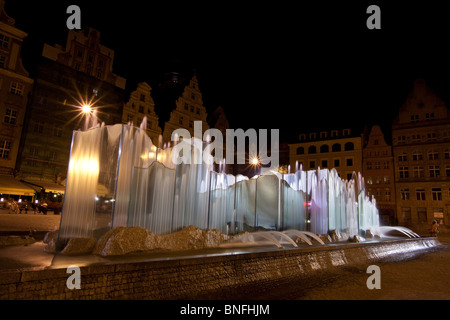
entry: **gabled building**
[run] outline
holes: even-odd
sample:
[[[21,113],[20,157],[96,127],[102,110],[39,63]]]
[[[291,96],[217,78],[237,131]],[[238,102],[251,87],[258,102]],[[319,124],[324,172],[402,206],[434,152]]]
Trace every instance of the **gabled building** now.
[[[450,202],[450,113],[445,103],[428,87],[423,79],[417,79],[405,102],[400,109],[397,117],[392,125],[393,153],[394,153],[397,211],[400,225],[412,227],[418,231],[424,231],[428,229],[433,220],[437,220],[442,227],[449,225]]]
[[[363,148],[363,168],[362,172],[365,179],[366,191],[366,195],[375,197],[380,217],[380,223],[384,225],[397,225],[396,214],[394,164],[392,151],[392,147],[386,143],[383,132],[379,126],[373,126],[368,137],[368,141]]]
[[[122,118],[122,123],[131,124],[135,126],[141,126],[142,121],[146,118],[146,131],[150,138],[151,138],[154,145],[158,145],[159,137],[162,133],[162,131],[159,125],[159,118],[155,112],[155,104],[151,94],[152,88],[146,82],[142,82],[137,85],[137,89],[132,92],[128,101],[124,106]]]
[[[163,139],[164,143],[168,143],[171,142],[171,138],[173,131],[180,128],[187,129],[190,133],[191,137],[194,137],[194,121],[201,121],[202,125],[202,135],[209,127],[207,120],[207,114],[206,109],[203,104],[202,96],[196,75],[194,74],[188,85],[185,87],[183,92],[176,102],[176,107],[170,114],[170,119],[164,124]]]

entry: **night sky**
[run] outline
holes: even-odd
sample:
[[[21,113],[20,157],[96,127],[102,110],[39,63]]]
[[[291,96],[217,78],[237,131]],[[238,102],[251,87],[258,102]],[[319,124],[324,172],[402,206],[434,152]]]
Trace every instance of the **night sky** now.
[[[67,33],[66,21],[69,16],[66,12],[68,5],[75,4],[81,7],[82,27],[92,27],[101,32],[100,43],[116,51],[113,72],[127,79],[127,92],[134,90],[137,82],[146,81],[156,90],[167,72],[176,71],[189,75],[196,71],[205,106],[210,114],[218,105],[223,107],[232,128],[280,129],[282,141],[295,142],[299,133],[348,127],[360,130],[366,125],[380,124],[388,138],[391,124],[412,86],[414,79],[421,77],[448,105],[450,101],[450,53],[449,38],[450,24],[443,4],[408,2],[393,4],[389,1],[315,1],[313,5],[294,1],[165,1],[161,4],[154,1],[133,0],[123,1],[32,1],[8,0],[5,6],[6,12],[16,20],[16,26],[29,34],[24,43],[22,53],[24,65],[33,77],[33,69],[44,43],[65,45]],[[366,26],[367,8],[372,3],[381,7],[381,30],[368,30]]]

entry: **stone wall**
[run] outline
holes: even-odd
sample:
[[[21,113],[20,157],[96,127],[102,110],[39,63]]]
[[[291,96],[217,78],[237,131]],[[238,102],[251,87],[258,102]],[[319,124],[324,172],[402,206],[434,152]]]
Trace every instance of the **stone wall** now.
[[[377,260],[400,252],[424,249],[439,244],[438,240],[427,238],[384,242],[375,244],[359,243],[342,245],[228,255],[130,263],[97,264],[81,267],[81,289],[68,289],[66,283],[71,274],[66,273],[66,269],[42,269],[8,270],[0,272],[0,299],[90,299],[232,299],[249,299],[254,291],[263,288],[268,290],[276,284],[284,283],[288,284],[290,280],[310,282],[320,277],[330,276],[342,267],[369,265]]]

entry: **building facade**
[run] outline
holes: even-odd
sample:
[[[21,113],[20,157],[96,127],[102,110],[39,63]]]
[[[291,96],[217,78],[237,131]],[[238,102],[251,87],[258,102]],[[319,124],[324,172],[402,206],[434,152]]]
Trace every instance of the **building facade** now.
[[[194,74],[188,85],[184,89],[183,94],[176,100],[176,107],[170,114],[170,119],[164,124],[163,139],[164,143],[168,143],[171,142],[172,133],[177,129],[187,129],[192,137],[194,137],[194,121],[201,121],[202,127],[202,135],[209,127],[207,120],[207,114],[206,109],[203,104],[202,95],[199,89],[198,81],[196,75]]]
[[[450,202],[450,113],[444,102],[428,87],[423,79],[417,79],[405,102],[400,109],[397,117],[392,126],[393,148],[395,168],[396,195],[399,224],[412,227],[419,231],[427,229],[433,220],[437,220],[441,226],[449,224]]]
[[[366,195],[375,197],[380,218],[380,223],[384,225],[397,225],[396,216],[396,207],[394,165],[392,147],[386,143],[383,132],[379,126],[373,126],[368,137],[368,141],[363,148],[363,168],[362,173],[365,179],[366,191]]]
[[[131,124],[137,126],[141,126],[142,121],[146,118],[146,123],[145,125],[147,133],[152,140],[153,144],[157,145],[162,131],[159,125],[159,118],[155,112],[155,104],[153,99],[151,96],[151,92],[152,88],[146,82],[142,82],[137,85],[137,89],[132,92],[128,101],[124,106],[122,118],[122,123]]]
[[[291,172],[300,167],[304,170],[311,170],[319,168],[336,169],[340,177],[344,179],[351,179],[353,172],[362,172],[362,149],[363,141],[361,135],[353,134],[351,129],[344,129],[342,130],[337,130],[314,132],[299,135],[300,143],[289,144],[289,155]]]
[[[36,69],[35,83],[32,98],[27,112],[17,164],[17,170],[21,179],[39,186],[45,187],[46,191],[64,192],[63,182],[66,177],[73,130],[84,129],[97,123],[113,124],[121,122],[124,98],[125,79],[112,73],[112,67],[114,52],[99,43],[100,34],[93,29],[77,31],[73,30],[69,31],[66,47],[44,45],[42,57]],[[82,111],[82,106],[89,106],[89,110]]]
[[[19,148],[21,135],[27,106],[33,85],[33,80],[29,77],[29,73],[25,70],[22,64],[22,59],[20,54],[23,40],[28,34],[16,28],[14,19],[10,18],[4,10],[4,1],[0,0],[0,174],[13,176]]]

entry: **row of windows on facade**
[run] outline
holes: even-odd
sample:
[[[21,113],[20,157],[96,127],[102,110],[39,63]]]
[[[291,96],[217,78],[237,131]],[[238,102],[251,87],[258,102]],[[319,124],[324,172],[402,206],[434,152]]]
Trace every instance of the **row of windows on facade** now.
[[[369,196],[369,197],[373,195],[377,201],[390,201],[392,200],[391,195],[391,190],[388,188],[387,187],[384,191],[378,188],[373,193],[371,189],[368,189],[367,192],[367,196]],[[384,198],[383,196],[384,194]]]
[[[396,144],[419,143],[421,142],[432,141],[436,140],[440,138],[446,139],[450,137],[450,132],[446,131],[442,132],[430,132],[422,135],[420,134],[412,134],[411,136],[403,135],[399,135],[395,137],[394,136],[393,143]]]
[[[428,160],[439,160],[440,156],[440,154],[438,150],[434,149],[430,149],[429,151],[428,149],[427,156]],[[414,161],[419,161],[423,160],[423,153],[419,151],[413,151],[411,154],[411,159]],[[397,157],[398,161],[401,162],[408,161],[408,154],[405,152],[401,152]],[[445,149],[443,152],[443,159],[450,159],[450,149]]]
[[[321,168],[328,168],[328,160],[320,160],[322,161],[317,161],[317,164],[319,164]],[[353,158],[346,158],[345,161],[347,167],[352,167],[353,165]],[[309,160],[309,168],[311,169],[315,169],[316,167],[316,162],[315,160],[311,160],[310,162]],[[341,166],[341,162],[340,159],[334,159],[333,161],[334,167],[339,167]],[[298,164],[302,166],[303,166],[303,162],[299,162]]]
[[[410,116],[411,123],[412,122],[417,122],[421,120],[418,114],[414,114]],[[426,113],[425,116],[425,120],[427,121],[434,120],[434,113],[432,112],[430,113]]]
[[[132,114],[128,114],[127,117],[127,123],[134,123],[134,116]],[[149,129],[153,129],[153,123],[149,120],[147,120],[146,124],[146,128]],[[141,124],[143,120],[142,118],[138,117],[137,120],[137,126],[139,127]]]
[[[342,151],[342,147],[341,144],[337,143],[333,144],[331,148],[332,152],[338,152]],[[349,142],[344,145],[344,151],[353,151],[354,149],[354,143],[350,142]],[[319,147],[320,154],[321,153],[328,153],[329,151],[329,146],[325,144]],[[308,148],[308,154],[316,154],[317,152],[317,147],[315,146],[311,146],[309,147]],[[299,147],[295,150],[297,155],[301,155],[305,154],[305,148],[303,147]]]
[[[443,199],[443,195],[442,188],[438,187],[433,187],[435,188],[431,188],[431,191],[426,192],[425,188],[416,188],[415,191],[415,200],[420,201],[425,201],[428,199],[427,198],[431,196],[431,200],[434,201],[442,201]],[[412,200],[410,194],[410,189],[408,188],[402,188],[400,191],[400,198],[403,202],[404,201]],[[447,193],[447,199],[445,200],[450,200],[450,188],[448,188]],[[428,193],[428,197],[427,196]]]
[[[413,177],[411,178],[425,178],[425,171],[423,166],[413,166],[412,171],[412,176],[410,174],[410,170],[408,166],[400,166],[398,170],[399,176],[399,178],[403,179]],[[440,167],[439,165],[429,165],[428,168],[428,177],[432,178],[436,178],[441,176],[441,172]],[[445,175],[446,177],[450,177],[450,165],[446,165],[445,170]]]
[[[328,138],[328,133],[327,131],[323,131],[319,133],[319,135],[320,139],[324,139]],[[339,131],[337,130],[331,130],[331,137],[333,138],[337,138],[339,135]],[[310,140],[314,140],[317,139],[317,133],[313,132],[314,133],[309,133],[309,138]],[[343,136],[349,136],[351,132],[351,130],[349,129],[344,129],[343,132]],[[300,134],[299,137],[300,141],[306,140],[306,134]]]
[[[418,207],[416,208],[417,212],[417,221],[420,223],[429,223],[427,213],[427,208],[423,207]],[[411,212],[411,208],[409,207],[402,207],[402,212],[403,220],[405,224],[410,224],[412,223]],[[433,208],[434,216],[433,218],[437,220],[439,224],[443,224],[443,208]]]
[[[185,103],[184,106],[184,110],[187,111],[194,112],[194,106],[192,105],[187,104],[189,103]],[[200,115],[200,108],[198,107],[195,108],[195,113],[198,115]]]

